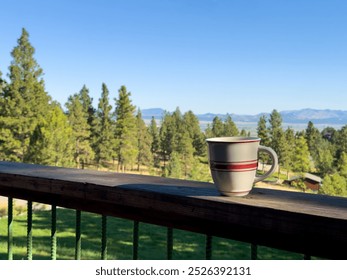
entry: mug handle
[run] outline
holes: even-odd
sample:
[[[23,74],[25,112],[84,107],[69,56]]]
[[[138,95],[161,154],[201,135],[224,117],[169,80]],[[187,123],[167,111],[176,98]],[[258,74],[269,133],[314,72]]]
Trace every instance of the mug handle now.
[[[270,155],[270,157],[272,160],[272,165],[269,171],[262,175],[256,177],[254,181],[254,183],[264,180],[272,174],[273,174],[276,169],[278,165],[278,158],[276,152],[272,149],[268,147],[263,146],[259,146],[258,152],[264,152]]]

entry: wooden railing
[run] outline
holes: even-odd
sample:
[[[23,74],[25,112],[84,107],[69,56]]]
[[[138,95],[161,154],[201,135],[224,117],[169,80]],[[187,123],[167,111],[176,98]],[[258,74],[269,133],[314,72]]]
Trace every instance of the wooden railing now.
[[[76,259],[80,259],[79,236],[80,211],[85,211],[102,214],[105,227],[107,215],[134,220],[134,258],[137,258],[138,237],[136,231],[139,221],[168,227],[168,258],[172,258],[172,229],[174,228],[206,234],[206,258],[211,258],[211,237],[216,236],[252,243],[252,258],[256,258],[257,246],[261,245],[300,253],[306,258],[313,256],[332,259],[347,259],[347,199],[343,198],[256,188],[245,198],[219,196],[213,184],[157,177],[52,167],[19,163],[0,162],[0,195],[9,197],[8,234],[9,260],[12,253],[12,214],[11,204],[12,198],[16,198],[28,200],[28,259],[31,258],[31,242],[32,234],[31,201],[40,202],[52,205],[52,259],[56,258],[56,221],[55,212],[57,206],[76,209]],[[106,250],[106,235],[103,229],[102,246]]]

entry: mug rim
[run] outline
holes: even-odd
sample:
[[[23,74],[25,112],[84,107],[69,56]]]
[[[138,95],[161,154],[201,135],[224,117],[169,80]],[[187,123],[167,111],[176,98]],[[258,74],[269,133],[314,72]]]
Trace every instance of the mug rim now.
[[[259,142],[262,140],[258,137],[243,137],[238,136],[236,137],[232,136],[230,137],[215,137],[206,139],[206,142],[213,143],[246,143],[255,142]]]

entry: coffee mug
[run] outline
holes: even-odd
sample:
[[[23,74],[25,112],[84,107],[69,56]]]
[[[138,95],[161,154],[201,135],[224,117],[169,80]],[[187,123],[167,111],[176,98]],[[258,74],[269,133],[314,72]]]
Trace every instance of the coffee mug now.
[[[263,180],[271,175],[276,170],[278,163],[277,155],[270,147],[260,146],[261,139],[256,137],[217,137],[207,139],[208,147],[208,155],[212,178],[217,188],[222,195],[231,196],[245,196],[250,192],[254,184],[255,183]],[[272,160],[272,167],[264,174],[259,177],[256,173],[258,165],[258,152],[264,152],[268,154]]]

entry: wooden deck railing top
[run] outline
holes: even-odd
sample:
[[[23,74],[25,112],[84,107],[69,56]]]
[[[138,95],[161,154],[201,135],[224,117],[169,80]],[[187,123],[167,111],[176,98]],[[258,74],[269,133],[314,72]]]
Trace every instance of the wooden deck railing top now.
[[[207,183],[148,176],[42,166],[22,163],[0,162],[0,195],[40,202],[81,210],[119,217],[218,236],[320,257],[336,259],[347,259],[347,199],[343,198],[293,192],[255,188],[247,197],[226,197],[220,196],[213,184]]]

